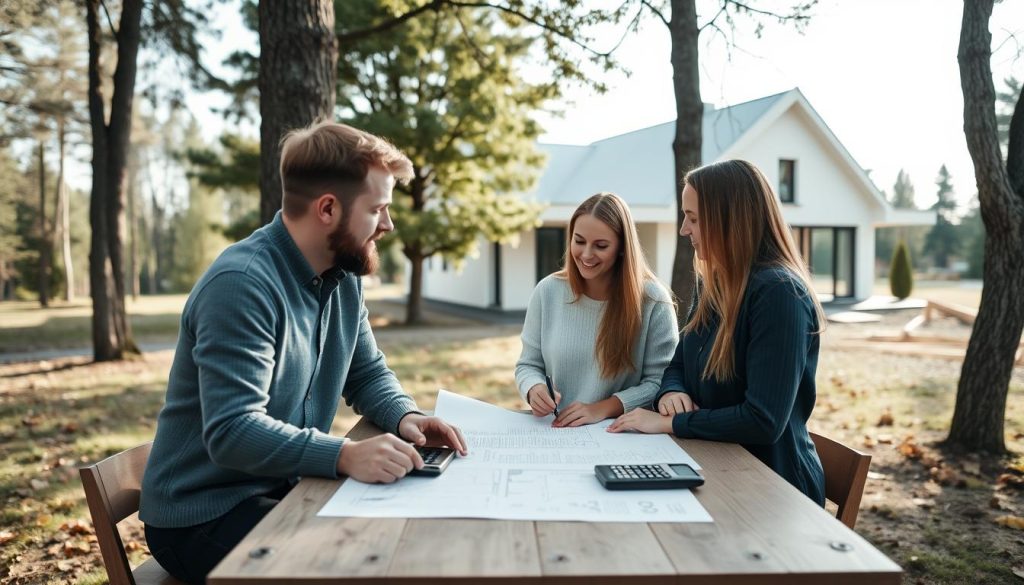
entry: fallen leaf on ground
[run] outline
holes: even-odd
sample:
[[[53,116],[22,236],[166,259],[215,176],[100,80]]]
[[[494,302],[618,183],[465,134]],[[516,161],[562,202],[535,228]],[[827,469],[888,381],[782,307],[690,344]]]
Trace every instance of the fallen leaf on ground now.
[[[906,457],[910,459],[918,459],[922,457],[923,451],[917,444],[913,442],[913,436],[909,434],[897,447],[898,451]]]
[[[876,445],[876,441],[869,435],[865,435],[863,441],[863,446],[866,448],[872,448]]]
[[[45,489],[49,487],[49,483],[43,480],[38,479],[34,478],[30,480],[30,485],[32,489],[37,491]]]
[[[60,530],[72,535],[85,535],[92,534],[93,530],[90,524],[85,519],[76,519],[71,521],[65,522],[60,526]]]
[[[83,554],[87,554],[91,552],[91,546],[87,542],[80,540],[69,540],[64,543],[63,550],[65,556],[70,557]]]
[[[13,531],[7,530],[2,530],[0,533],[0,544],[4,544],[14,539],[16,535]]]
[[[1013,574],[1018,577],[1024,579],[1024,568],[1017,567],[1013,567],[1012,570]]]
[[[893,426],[894,422],[894,418],[891,411],[887,410],[882,413],[876,425],[877,426]]]
[[[980,462],[976,461],[962,461],[962,467],[964,472],[974,476],[980,476],[981,470]]]
[[[956,471],[948,467],[933,467],[929,470],[931,478],[941,485],[948,486],[956,485],[957,486],[963,486],[966,482]]]
[[[1001,516],[995,519],[995,522],[1000,525],[1019,530],[1024,530],[1024,518],[1017,516],[1007,515],[1005,516]]]
[[[999,475],[996,481],[997,485],[1012,487],[1020,489],[1024,488],[1024,478],[1008,473],[1004,473]]]

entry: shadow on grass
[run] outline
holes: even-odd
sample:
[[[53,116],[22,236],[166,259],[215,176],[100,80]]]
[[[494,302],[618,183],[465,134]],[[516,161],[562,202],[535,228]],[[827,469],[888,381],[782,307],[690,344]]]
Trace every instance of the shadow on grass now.
[[[47,349],[60,349],[90,347],[92,343],[91,334],[91,316],[49,316],[40,325],[29,327],[0,327],[0,353],[29,351]],[[180,313],[170,312],[157,314],[138,314],[130,315],[133,334],[137,340],[159,340],[176,338],[180,320]]]

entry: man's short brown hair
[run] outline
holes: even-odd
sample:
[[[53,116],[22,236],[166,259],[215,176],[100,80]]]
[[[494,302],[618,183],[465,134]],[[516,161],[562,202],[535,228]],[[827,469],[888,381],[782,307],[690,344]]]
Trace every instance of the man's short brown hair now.
[[[413,167],[411,161],[393,145],[384,139],[347,125],[329,121],[319,121],[305,128],[290,131],[283,138],[281,144],[280,173],[282,182],[284,214],[291,218],[304,216],[310,202],[328,192],[338,197],[345,206],[359,193],[371,166],[378,166],[388,171],[402,184],[413,178]]]

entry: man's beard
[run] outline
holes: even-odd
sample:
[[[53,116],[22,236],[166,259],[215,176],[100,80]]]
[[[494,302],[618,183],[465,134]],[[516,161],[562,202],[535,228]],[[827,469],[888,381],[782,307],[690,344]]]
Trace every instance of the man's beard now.
[[[379,264],[379,257],[375,244],[368,251],[366,246],[360,245],[348,230],[346,226],[339,225],[329,236],[329,245],[335,256],[334,261],[335,267],[358,276],[368,275],[376,271]],[[374,236],[374,240],[380,235],[378,231]]]

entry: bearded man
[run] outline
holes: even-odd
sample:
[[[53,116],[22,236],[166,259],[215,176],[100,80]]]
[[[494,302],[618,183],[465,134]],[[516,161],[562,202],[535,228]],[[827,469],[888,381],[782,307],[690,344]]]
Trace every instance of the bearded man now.
[[[466,445],[460,431],[437,418],[425,416],[403,390],[377,346],[369,324],[360,276],[374,272],[378,261],[375,241],[394,228],[388,213],[395,181],[408,181],[413,175],[411,161],[386,140],[346,125],[323,121],[284,136],[280,163],[284,204],[272,222],[225,250],[193,287],[182,314],[177,347],[150,457],[142,483],[140,511],[150,551],[167,572],[185,582],[200,582],[303,476],[350,477],[366,482],[394,482],[424,463],[412,444],[447,444],[465,455]],[[348,440],[328,434],[341,398],[387,432],[365,441]]]

